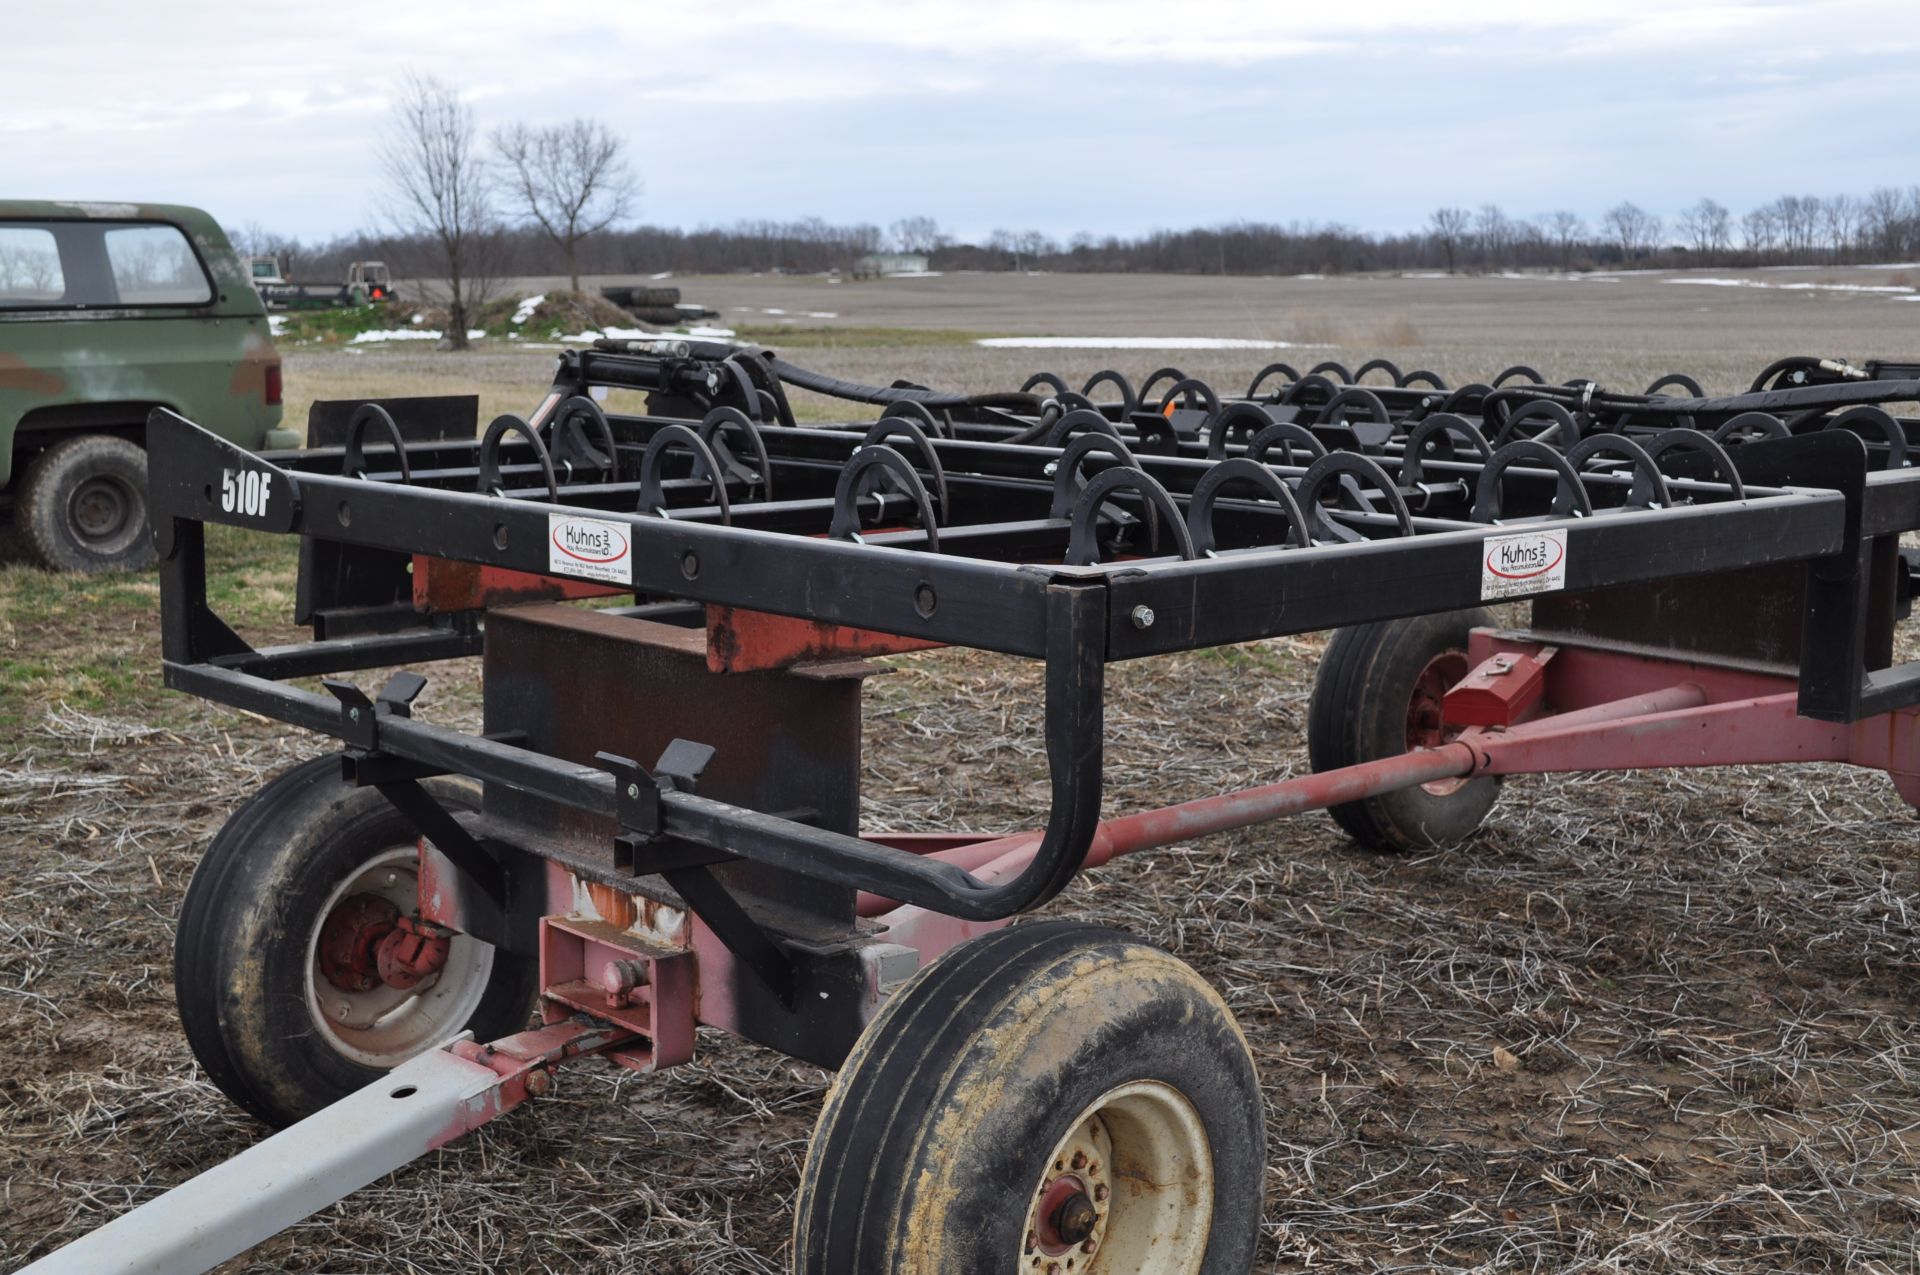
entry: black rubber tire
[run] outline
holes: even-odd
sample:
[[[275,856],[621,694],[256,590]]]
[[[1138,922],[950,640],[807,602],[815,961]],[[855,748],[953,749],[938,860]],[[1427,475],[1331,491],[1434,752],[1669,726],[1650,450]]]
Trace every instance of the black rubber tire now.
[[[1450,651],[1466,652],[1469,630],[1494,624],[1492,614],[1479,608],[1343,628],[1335,632],[1320,663],[1309,707],[1308,746],[1311,769],[1317,773],[1403,753],[1408,749],[1407,717],[1417,678],[1433,659]],[[1479,829],[1499,797],[1500,778],[1483,776],[1440,796],[1419,786],[1328,808],[1336,823],[1366,848],[1393,853],[1457,844]]]
[[[354,788],[343,779],[338,756],[324,756],[297,766],[273,779],[234,814],[215,837],[192,878],[177,922],[174,967],[176,1004],[187,1041],[211,1080],[234,1102],[272,1127],[285,1127],[377,1079],[384,1072],[340,1053],[314,1026],[304,992],[306,946],[316,912],[336,887],[374,856],[418,835],[385,798],[372,788]],[[447,1036],[464,1027],[486,1042],[526,1028],[538,977],[537,960],[496,950],[486,989],[465,1024],[449,1026]],[[452,811],[478,809],[478,790],[468,782],[440,779],[425,784]]]
[[[1111,929],[1070,922],[1045,922],[992,932],[946,953],[890,999],[856,1044],[827,1099],[806,1160],[796,1201],[793,1269],[806,1275],[960,1275],[1007,1270],[1022,1257],[1027,1211],[1053,1151],[1092,1104],[1129,1081],[1155,1082],[1183,1096],[1205,1130],[1215,1186],[1202,1270],[1210,1275],[1245,1272],[1253,1264],[1262,1213],[1265,1150],[1263,1105],[1248,1045],[1226,1004],[1192,969],[1166,952]]]
[[[35,560],[49,569],[63,571],[141,570],[157,560],[147,515],[147,463],[145,451],[131,440],[92,434],[61,439],[36,455],[27,467],[19,488],[15,517],[18,530]],[[78,499],[85,500],[92,490],[94,507],[119,514],[97,534],[88,535],[78,520]]]

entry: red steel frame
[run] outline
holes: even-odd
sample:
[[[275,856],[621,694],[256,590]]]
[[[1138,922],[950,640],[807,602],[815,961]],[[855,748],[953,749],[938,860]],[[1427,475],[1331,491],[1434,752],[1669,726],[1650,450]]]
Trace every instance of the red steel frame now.
[[[35,1267],[50,1272],[204,1270],[383,1174],[549,1091],[558,1064],[593,1055],[644,1072],[690,1060],[698,1024],[739,1030],[750,1011],[735,999],[737,959],[697,915],[638,892],[587,879],[549,858],[539,942],[544,1027],[486,1044],[463,1039],[405,1064],[387,1078],[118,1219]],[[1797,716],[1797,681],[1788,671],[1480,629],[1470,637],[1470,670],[1443,698],[1444,742],[1361,764],[1104,820],[1084,863],[1090,868],[1126,854],[1410,787],[1487,775],[1825,761],[1886,770],[1905,800],[1920,806],[1920,708],[1903,709],[1843,725]],[[1006,921],[972,922],[864,894],[856,905],[873,927],[858,946],[861,1022],[870,1020],[886,993],[945,950]],[[887,647],[862,633],[816,632],[734,610],[720,621],[732,653],[707,652],[714,671],[846,657]],[[988,882],[1012,878],[1033,859],[1044,834],[1034,831],[1008,836],[873,834],[872,840],[959,864]],[[420,920],[462,929],[456,871],[434,846],[420,842]],[[461,581],[460,586],[537,597],[545,590],[518,579]]]
[[[1120,856],[1424,784],[1490,775],[1828,761],[1887,771],[1905,799],[1920,806],[1920,710],[1904,709],[1846,725],[1798,717],[1794,674],[1513,633],[1477,629],[1470,641],[1469,672],[1444,698],[1448,742],[1365,763],[1104,820],[1084,863],[1091,869]],[[736,1027],[736,1011],[723,992],[735,958],[695,915],[582,879],[553,864],[541,948],[550,1022],[578,1009],[614,1020],[635,1032],[635,1046],[601,1051],[624,1065],[650,1069],[690,1058],[694,1024]],[[709,620],[710,667],[739,672],[896,649],[857,630],[838,634],[733,609]],[[967,921],[863,893],[857,911],[880,926],[868,997],[873,1008],[891,984],[965,939],[1007,923]],[[870,834],[870,840],[955,863],[989,882],[1013,878],[1031,861],[1044,835],[1037,830],[1010,835]],[[423,872],[423,916],[454,926],[459,918],[433,910],[424,887],[437,873]]]

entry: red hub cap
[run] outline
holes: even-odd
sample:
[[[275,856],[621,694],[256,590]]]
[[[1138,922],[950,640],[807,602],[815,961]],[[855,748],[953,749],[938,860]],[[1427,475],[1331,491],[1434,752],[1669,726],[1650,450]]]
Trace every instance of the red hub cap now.
[[[370,893],[359,893],[342,900],[327,916],[319,937],[317,954],[322,974],[334,986],[347,992],[366,992],[382,984],[379,956],[381,944],[395,929],[401,918],[399,910],[391,901]]]
[[[378,944],[376,959],[380,979],[389,986],[405,990],[412,989],[444,967],[450,951],[450,934],[431,924],[411,917],[403,917]]]
[[[1444,720],[1443,701],[1447,691],[1464,679],[1470,671],[1467,654],[1461,651],[1445,651],[1431,658],[1414,680],[1406,717],[1406,745],[1409,750],[1439,747],[1458,736],[1462,728],[1448,726]],[[1443,796],[1455,791],[1465,783],[1464,779],[1455,778],[1435,781],[1421,786],[1432,795]]]

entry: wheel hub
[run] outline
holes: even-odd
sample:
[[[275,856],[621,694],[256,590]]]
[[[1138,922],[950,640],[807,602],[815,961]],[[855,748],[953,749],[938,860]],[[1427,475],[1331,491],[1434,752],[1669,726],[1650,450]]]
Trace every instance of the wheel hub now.
[[[398,907],[388,900],[370,893],[357,893],[341,901],[328,913],[320,932],[318,954],[321,971],[328,982],[340,990],[355,993],[371,991],[383,983],[380,956],[385,940],[395,933],[401,917]]]
[[[1449,728],[1444,717],[1444,697],[1448,691],[1466,677],[1470,670],[1467,653],[1450,649],[1435,655],[1422,669],[1415,679],[1410,696],[1406,720],[1406,742],[1408,750],[1440,747],[1460,734],[1460,728]],[[1445,796],[1457,790],[1467,781],[1455,778],[1435,781],[1421,786],[1435,796]]]
[[[80,484],[71,498],[69,507],[72,525],[88,541],[98,541],[110,539],[120,533],[127,523],[131,504],[121,484],[109,479],[93,477]]]
[[[1207,1135],[1193,1106],[1170,1085],[1153,1079],[1119,1085],[1088,1107],[1046,1161],[1030,1205],[1016,1271],[1030,1275],[1199,1275],[1206,1255],[1214,1192],[1212,1161]]]
[[[1112,1188],[1110,1180],[1111,1142],[1105,1126],[1097,1113],[1085,1117],[1057,1150],[1039,1186],[1036,1202],[1030,1213],[1022,1269],[1044,1275],[1065,1275],[1087,1269],[1103,1238]]]
[[[314,1029],[344,1056],[367,1067],[390,1068],[449,1038],[472,1017],[487,991],[493,964],[493,948],[484,942],[415,917],[419,902],[418,847],[402,843],[374,856],[344,880],[312,915],[307,932],[308,957],[305,998]]]

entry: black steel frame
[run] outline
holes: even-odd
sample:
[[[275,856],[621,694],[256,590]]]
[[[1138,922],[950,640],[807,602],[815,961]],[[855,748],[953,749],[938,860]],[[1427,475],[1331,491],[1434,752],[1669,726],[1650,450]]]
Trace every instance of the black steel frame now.
[[[1674,491],[1695,503],[1555,517],[1542,512],[1566,489],[1559,466],[1524,460],[1507,466],[1516,518],[1493,527],[1461,516],[1490,462],[1453,453],[1422,458],[1431,481],[1407,489],[1435,513],[1405,514],[1404,494],[1360,490],[1370,469],[1348,460],[1324,469],[1342,507],[1325,512],[1307,499],[1334,544],[1272,543],[1281,506],[1241,498],[1219,500],[1215,509],[1232,545],[1215,557],[1148,556],[1064,566],[1072,475],[1045,472],[1064,452],[1034,440],[1035,420],[1021,394],[972,399],[907,391],[887,400],[911,421],[938,409],[949,437],[904,438],[898,446],[938,480],[940,552],[930,552],[935,496],[923,489],[917,499],[920,526],[899,529],[899,497],[918,481],[891,480],[863,494],[837,479],[867,427],[802,428],[792,423],[777,360],[744,358],[730,347],[589,351],[566,357],[534,427],[593,385],[647,389],[657,407],[688,413],[613,418],[614,459],[595,480],[565,484],[530,426],[523,440],[401,444],[355,438],[344,448],[252,456],[164,410],[149,422],[152,516],[160,557],[165,675],[169,686],[344,740],[362,761],[388,758],[409,776],[456,771],[619,820],[630,811],[614,773],[412,719],[390,704],[333,686],[333,695],[285,685],[288,679],[479,653],[483,618],[476,612],[425,619],[398,602],[320,641],[257,650],[235,634],[208,604],[204,528],[209,522],[300,537],[347,559],[364,579],[414,554],[544,574],[549,515],[589,512],[629,535],[636,598],[724,604],[1046,661],[1045,727],[1052,788],[1044,842],[1017,879],[990,886],[955,866],[660,785],[652,836],[674,840],[969,919],[997,919],[1033,907],[1055,895],[1080,868],[1100,819],[1103,697],[1106,662],[1479,605],[1482,544],[1488,536],[1525,527],[1565,531],[1568,591],[1798,562],[1807,569],[1801,646],[1801,712],[1834,721],[1920,702],[1920,666],[1866,670],[1873,557],[1902,531],[1920,526],[1920,472],[1872,472],[1870,443],[1845,428],[1748,445],[1664,467]],[[1212,439],[1169,437],[1153,420],[1131,428],[1123,404],[1095,409],[1112,427],[1092,431],[1165,448],[1161,455],[1080,449],[1097,496],[1074,510],[1106,551],[1143,550],[1155,507],[1191,509]],[[688,463],[660,486],[670,505],[657,513],[630,512],[640,484],[616,480],[666,427],[708,412],[731,394],[768,454],[757,475],[733,455],[722,468],[788,491],[732,519],[709,500],[723,478]],[[1754,410],[1793,413],[1806,420],[1843,406],[1920,398],[1920,382],[1855,379],[1717,400],[1626,397],[1612,408],[1616,419],[1646,429],[1685,418],[1700,428]],[[1406,427],[1434,405],[1427,389],[1392,389],[1384,427],[1363,438],[1340,421],[1316,422],[1341,455],[1405,462]],[[895,529],[824,539],[830,512],[842,521],[866,499],[865,525]],[[1590,387],[1527,387],[1546,401],[1597,411]],[[1574,485],[1624,495],[1634,476],[1625,470],[1584,472]],[[223,481],[253,484],[254,509],[222,508]],[[1312,481],[1311,465],[1268,465],[1281,480]],[[355,473],[322,472],[350,453]]]

